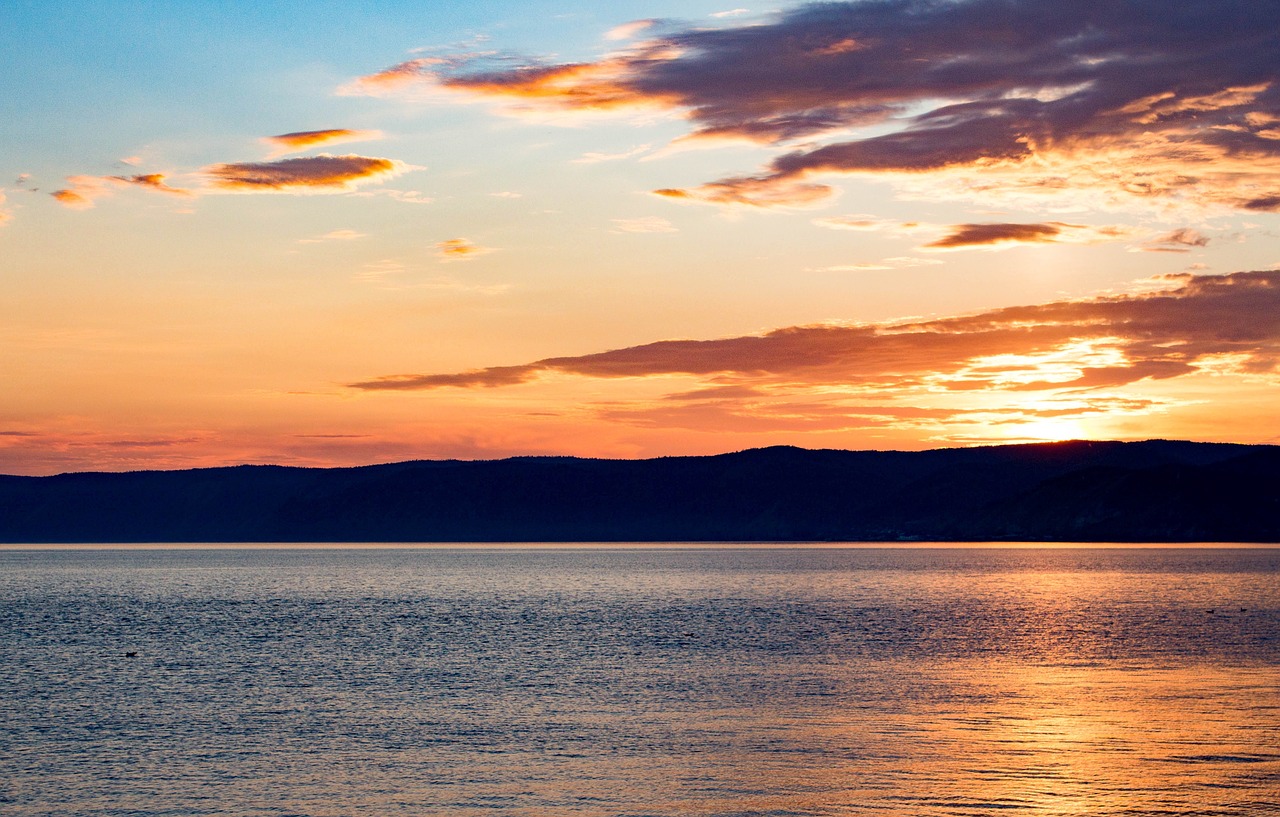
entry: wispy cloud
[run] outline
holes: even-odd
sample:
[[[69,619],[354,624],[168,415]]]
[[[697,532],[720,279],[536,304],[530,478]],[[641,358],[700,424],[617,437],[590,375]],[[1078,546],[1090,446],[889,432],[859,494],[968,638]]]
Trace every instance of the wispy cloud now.
[[[381,282],[389,278],[403,274],[407,270],[403,263],[393,259],[383,259],[379,261],[365,263],[354,276],[356,280],[364,282]]]
[[[825,204],[834,192],[828,185],[791,179],[787,180],[760,179],[740,177],[705,184],[696,189],[662,188],[652,191],[655,195],[665,198],[680,201],[756,207],[805,209]]]
[[[200,437],[191,437],[175,438],[170,437],[166,438],[122,439],[101,441],[96,444],[110,448],[135,449],[167,448],[191,445],[205,441]]]
[[[600,407],[601,419],[644,428],[684,429],[721,434],[741,433],[755,435],[768,432],[823,433],[844,431],[903,432],[949,442],[970,443],[1044,439],[1046,429],[1055,440],[1076,421],[1104,414],[1112,418],[1149,414],[1165,407],[1157,400],[1102,397],[1068,397],[1019,406],[968,407],[928,406],[865,403],[830,394],[801,399],[763,392],[755,394],[684,402]]]
[[[431,56],[413,58],[372,74],[360,77],[339,87],[335,92],[341,96],[352,96],[363,95],[379,97],[402,92],[420,85],[423,76],[459,63],[457,59]]]
[[[191,191],[186,189],[172,187],[165,183],[165,175],[157,173],[128,176],[116,176],[106,177],[107,181],[119,184],[140,186],[154,191],[184,196],[191,195]]]
[[[845,272],[878,271],[937,265],[942,265],[942,261],[936,259],[907,256],[887,257],[877,262],[863,262],[844,264],[840,264],[817,268],[812,271],[821,272]]]
[[[659,217],[642,217],[638,218],[626,218],[612,219],[616,231],[627,233],[671,233],[679,231],[669,220]]]
[[[336,229],[319,236],[309,238],[299,239],[297,243],[321,243],[335,241],[348,241],[355,240],[367,237],[368,234],[349,229]]]
[[[67,177],[68,187],[53,191],[50,195],[62,205],[72,209],[89,209],[95,206],[95,199],[111,195],[114,189],[132,187],[179,196],[191,196],[192,190],[173,187],[165,183],[165,174],[153,173],[128,176],[94,176],[80,175]]]
[[[1206,247],[1211,240],[1193,228],[1181,228],[1152,238],[1135,249],[1145,252],[1187,253],[1195,249]]]
[[[337,156],[322,154],[317,156],[286,159],[275,161],[218,164],[205,169],[205,174],[213,188],[226,191],[241,192],[330,193],[347,191],[362,183],[383,181],[412,169],[409,165],[394,159],[348,155]]]
[[[395,259],[384,259],[379,261],[367,263],[352,277],[362,283],[376,285],[383,290],[409,291],[427,291],[446,294],[490,297],[503,295],[511,291],[512,285],[504,283],[485,283],[459,280],[453,277],[438,275],[423,275],[420,270],[412,270],[404,263]],[[461,260],[466,254],[449,260]],[[483,254],[486,250],[478,248],[478,253]]]
[[[359,130],[340,128],[319,130],[300,131],[265,137],[262,140],[274,148],[272,155],[277,156],[310,149],[315,147],[355,141],[363,141],[381,139],[383,135],[379,130]]]
[[[435,199],[417,190],[384,189],[373,190],[358,190],[349,194],[355,198],[364,198],[387,197],[399,202],[422,205],[434,203]],[[423,169],[415,166],[411,169]]]
[[[657,106],[686,116],[693,140],[733,138],[777,146],[808,140],[779,154],[761,170],[660,194],[690,201],[763,207],[809,204],[833,192],[812,176],[871,174],[919,184],[922,170],[951,194],[1060,196],[1094,192],[1119,205],[1182,202],[1258,211],[1280,210],[1280,140],[1274,136],[1280,105],[1280,5],[1212,0],[1046,3],[1035,0],[879,0],[804,5],[759,24],[667,31],[622,53],[589,62],[500,64],[441,59],[409,61],[357,81],[367,92],[416,84],[512,103],[521,110],[578,111]]]
[[[441,262],[449,262],[469,260],[479,256],[493,252],[493,249],[478,245],[466,238],[455,238],[439,242],[435,246],[437,257]]]
[[[625,160],[645,153],[651,149],[651,144],[644,144],[625,151],[612,153],[594,152],[589,152],[576,159],[572,160],[573,163],[582,164],[589,164],[610,161]]]
[[[893,234],[903,235],[920,231],[935,229],[932,225],[923,224],[919,222],[902,222],[897,220],[881,218],[873,215],[865,214],[855,214],[814,219],[814,224],[828,229],[845,230],[865,232],[883,232]]]
[[[642,19],[622,24],[611,29],[605,34],[605,39],[612,41],[628,40],[634,37],[638,34],[654,26],[657,21],[652,19]]]

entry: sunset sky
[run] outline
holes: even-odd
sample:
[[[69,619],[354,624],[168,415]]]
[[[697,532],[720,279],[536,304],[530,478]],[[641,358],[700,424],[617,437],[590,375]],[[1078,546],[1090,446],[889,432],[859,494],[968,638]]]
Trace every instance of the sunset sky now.
[[[424,458],[490,458],[529,454],[629,457],[716,453],[781,443],[813,448],[906,449],[1079,438],[1280,442],[1280,3],[1239,0],[883,0],[743,8],[702,0],[597,3],[574,0],[144,3],[10,0],[0,6],[0,71],[0,474],[266,463],[332,466]]]

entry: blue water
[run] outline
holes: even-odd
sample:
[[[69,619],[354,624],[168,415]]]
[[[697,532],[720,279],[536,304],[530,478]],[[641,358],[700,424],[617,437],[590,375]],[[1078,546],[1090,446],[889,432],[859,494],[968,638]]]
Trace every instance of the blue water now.
[[[607,815],[1243,815],[1280,814],[1280,550],[964,549],[465,549],[14,550],[0,553],[0,815],[302,815],[603,817]]]

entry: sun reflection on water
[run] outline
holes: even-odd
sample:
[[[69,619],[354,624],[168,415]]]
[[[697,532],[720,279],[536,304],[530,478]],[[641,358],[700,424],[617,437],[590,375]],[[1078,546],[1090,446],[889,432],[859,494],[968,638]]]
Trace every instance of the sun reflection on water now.
[[[455,550],[0,553],[0,628],[0,719],[14,752],[0,755],[0,802],[7,817],[203,814],[416,817],[686,817],[696,815],[748,817],[988,817],[999,814],[1106,817],[1255,817],[1280,802],[1280,594],[1275,583],[1280,557],[1271,551],[1081,550]]]

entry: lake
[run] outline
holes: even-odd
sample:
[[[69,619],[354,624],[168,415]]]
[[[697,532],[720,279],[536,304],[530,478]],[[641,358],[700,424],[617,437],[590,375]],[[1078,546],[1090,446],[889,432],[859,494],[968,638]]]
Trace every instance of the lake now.
[[[14,817],[197,815],[603,817],[878,815],[1255,815],[1280,813],[1280,549],[1161,548],[547,547],[378,548],[70,549],[0,551],[0,813]]]

